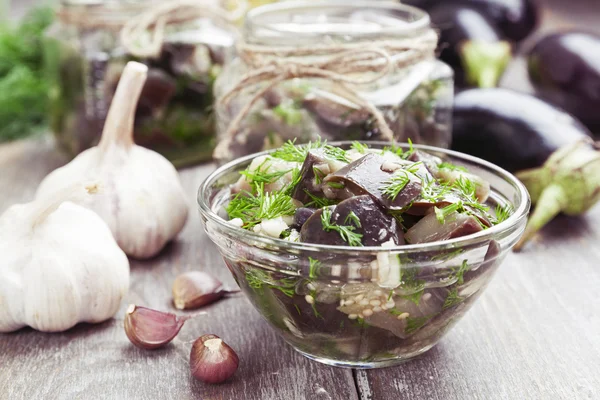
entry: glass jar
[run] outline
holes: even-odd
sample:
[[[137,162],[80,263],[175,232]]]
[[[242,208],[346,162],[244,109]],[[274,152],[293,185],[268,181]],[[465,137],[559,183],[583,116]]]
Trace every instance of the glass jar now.
[[[215,142],[214,116],[212,111],[213,95],[213,84],[222,67],[235,40],[236,32],[232,25],[218,22],[206,15],[167,22],[163,37],[155,54],[143,55],[127,46],[122,42],[122,30],[127,22],[144,15],[168,3],[156,1],[98,0],[64,0],[58,12],[59,21],[50,31],[47,38],[46,65],[52,83],[50,117],[51,127],[60,146],[73,156],[98,143],[110,103],[125,64],[131,60],[139,61],[149,66],[148,78],[143,90],[136,113],[134,136],[136,143],[159,152],[179,167],[210,159]],[[206,2],[197,3],[207,8]],[[149,37],[153,32],[143,32]]]
[[[451,121],[453,90],[453,73],[449,67],[435,58],[437,36],[430,27],[429,15],[416,8],[385,1],[334,1],[325,2],[289,1],[259,7],[247,13],[243,37],[238,43],[238,57],[226,66],[215,84],[217,126],[219,142],[214,158],[225,161],[247,154],[278,146],[289,139],[301,143],[320,138],[330,140],[392,140],[430,145],[448,148],[451,137]]]

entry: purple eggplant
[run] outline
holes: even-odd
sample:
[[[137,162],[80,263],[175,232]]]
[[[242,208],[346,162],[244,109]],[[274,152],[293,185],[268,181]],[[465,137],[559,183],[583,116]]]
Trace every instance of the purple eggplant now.
[[[589,130],[569,114],[535,97],[505,89],[493,88],[495,89],[471,89],[458,94],[455,98],[453,121],[453,138],[452,149],[483,158],[512,172],[541,167],[551,154],[560,148],[591,136]]]
[[[539,96],[566,110],[576,117],[596,134],[600,133],[600,70],[600,36],[588,33],[571,32],[551,34],[541,39],[534,47],[528,55],[528,65],[529,75]]]
[[[432,7],[442,4],[463,4],[475,7],[483,14],[487,15],[501,31],[503,36],[518,43],[531,34],[538,24],[540,16],[540,11],[536,0],[407,0],[402,2],[414,6],[430,11]]]
[[[433,24],[440,32],[440,58],[452,67],[455,72],[455,81],[458,86],[496,87],[512,56],[512,46],[510,42],[504,39],[493,20],[473,5],[452,2],[438,4],[430,9],[429,13]]]

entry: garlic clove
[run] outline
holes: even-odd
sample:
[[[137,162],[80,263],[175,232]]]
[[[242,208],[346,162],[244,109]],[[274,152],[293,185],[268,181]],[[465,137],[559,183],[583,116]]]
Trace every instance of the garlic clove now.
[[[220,383],[230,378],[237,370],[239,363],[239,359],[234,350],[217,336],[212,334],[200,336],[193,344],[190,356],[190,369],[193,376],[197,379],[207,383]]]
[[[239,291],[232,291],[224,290],[222,282],[211,275],[207,273],[199,271],[189,271],[178,276],[175,280],[172,287],[173,301],[176,308],[182,310],[198,308],[216,301],[220,299],[225,295],[238,292]]]
[[[172,314],[130,304],[126,312],[124,326],[126,335],[132,343],[138,347],[149,350],[159,348],[171,342],[179,332],[185,323],[190,317],[186,316],[179,316]]]

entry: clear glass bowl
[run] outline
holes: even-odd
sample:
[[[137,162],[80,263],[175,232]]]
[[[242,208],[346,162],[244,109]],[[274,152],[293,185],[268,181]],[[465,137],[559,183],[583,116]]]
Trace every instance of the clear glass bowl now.
[[[268,152],[251,155],[223,165],[208,177],[199,189],[198,200],[206,231],[219,250],[236,281],[260,313],[277,332],[299,352],[312,359],[331,365],[358,368],[373,368],[394,365],[423,353],[438,343],[441,338],[467,311],[487,286],[501,262],[523,233],[530,205],[529,197],[525,188],[513,175],[483,160],[456,152],[425,146],[414,146],[455,164],[463,166],[491,183],[490,206],[511,204],[514,209],[512,215],[502,223],[475,234],[442,242],[385,248],[334,246],[297,243],[262,236],[227,223],[223,206],[230,198],[229,186],[239,178],[239,172],[247,167],[253,159]],[[400,270],[389,268],[394,257],[400,260]],[[370,142],[372,148],[382,148],[386,143]],[[334,143],[334,145],[349,146],[349,142]]]

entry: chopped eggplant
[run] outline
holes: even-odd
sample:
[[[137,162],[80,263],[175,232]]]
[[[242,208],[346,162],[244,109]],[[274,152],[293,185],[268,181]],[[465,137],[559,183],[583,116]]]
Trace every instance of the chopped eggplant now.
[[[447,240],[476,233],[483,230],[481,224],[478,219],[470,215],[463,213],[453,212],[445,217],[444,221],[440,222],[438,216],[434,213],[429,214],[408,230],[405,236],[406,241],[411,244],[426,243]]]
[[[316,243],[341,246],[350,245],[353,240],[357,240],[354,245],[377,246],[392,239],[396,244],[404,244],[402,232],[394,218],[388,215],[373,201],[369,195],[361,195],[343,201],[337,205],[318,210],[304,223],[300,232],[301,242]]]
[[[325,184],[338,183],[344,185],[345,188],[355,195],[368,194],[383,207],[392,210],[400,210],[409,205],[420,195],[422,186],[421,181],[417,176],[405,169],[399,168],[392,172],[388,172],[382,168],[387,161],[379,155],[371,153],[346,166],[335,173],[328,176],[324,179]],[[397,190],[385,190],[394,184],[400,188]]]
[[[226,211],[233,224],[262,235],[311,245],[261,261],[265,256],[250,250],[244,257],[253,268],[232,266],[241,282],[253,289],[248,293],[263,313],[273,311],[279,318],[269,315],[288,341],[311,354],[364,361],[369,357],[383,359],[416,352],[432,338],[439,339],[458,316],[465,312],[489,280],[498,265],[499,247],[493,240],[486,251],[486,243],[472,247],[411,253],[400,251],[405,244],[440,242],[478,232],[499,221],[481,201],[488,196],[487,191],[477,194],[478,183],[487,190],[488,185],[461,167],[413,150],[407,152],[393,146],[382,150],[370,149],[364,144],[354,142],[350,151],[318,141],[301,147],[291,142],[269,155],[256,158],[234,186]],[[328,251],[317,245],[344,246],[346,252]],[[290,168],[297,168],[302,161],[302,168],[280,184]],[[268,263],[270,271],[261,271],[253,265]],[[264,302],[268,298],[276,298],[280,304],[270,306]],[[418,182],[417,191],[408,185]],[[396,199],[385,199],[392,192]],[[402,203],[392,203],[402,197]],[[503,217],[510,217],[510,209]]]

